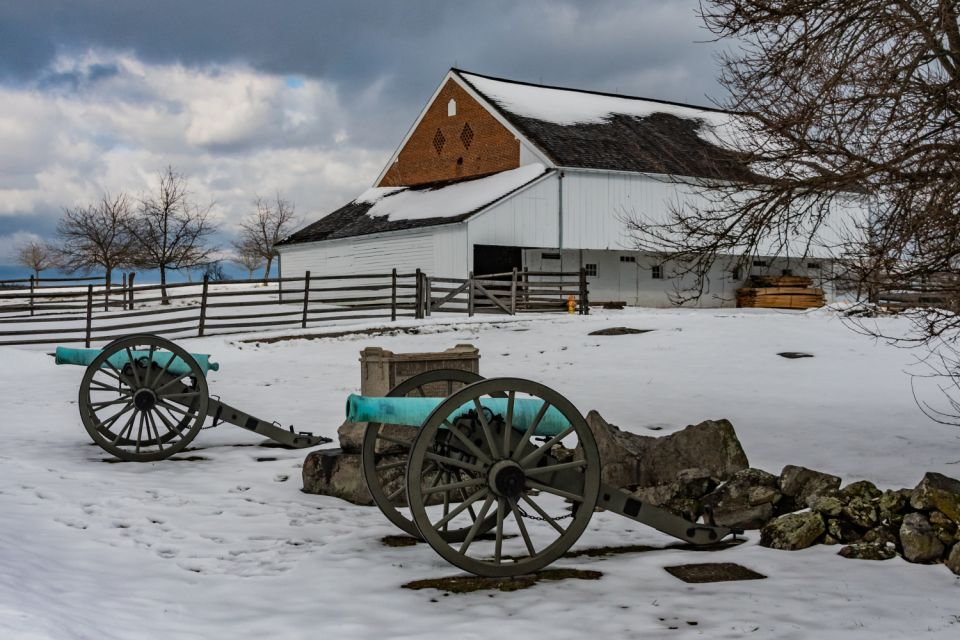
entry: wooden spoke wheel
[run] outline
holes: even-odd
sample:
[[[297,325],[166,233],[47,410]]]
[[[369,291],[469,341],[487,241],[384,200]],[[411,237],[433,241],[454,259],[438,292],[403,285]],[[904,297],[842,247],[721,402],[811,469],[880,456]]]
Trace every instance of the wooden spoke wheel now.
[[[569,400],[544,385],[514,377],[483,380],[455,392],[435,409],[420,428],[409,454],[407,473],[407,497],[411,515],[422,538],[453,565],[477,575],[499,577],[520,575],[541,569],[563,555],[585,530],[598,498],[600,483],[600,461],[596,443],[584,418]],[[429,479],[430,470],[438,465],[459,471],[458,480],[438,483]],[[433,496],[454,490],[464,492],[459,504],[433,504]],[[454,541],[444,534],[447,529],[467,530],[466,536]],[[501,398],[498,412],[482,406],[483,400]],[[479,537],[492,514],[493,536]],[[515,415],[516,400],[527,400]]]
[[[88,433],[96,444],[121,460],[146,462],[164,459],[184,449],[201,429],[207,414],[209,398],[204,372],[189,353],[169,340],[148,334],[141,334],[116,340],[108,344],[86,369],[80,386],[79,401],[81,419]]]
[[[365,481],[373,500],[390,521],[411,536],[420,537],[419,531],[411,519],[407,508],[405,475],[409,451],[417,432],[414,427],[374,423],[369,423],[365,431],[362,448],[362,468]],[[482,376],[468,371],[449,369],[429,371],[416,375],[399,384],[388,393],[387,397],[447,397],[463,386],[483,380]],[[425,473],[428,482],[432,483],[441,475],[439,482],[451,482],[457,475],[457,470],[429,469]],[[463,497],[458,491],[434,498],[458,503]],[[446,530],[445,534],[453,539],[464,537],[467,531]]]

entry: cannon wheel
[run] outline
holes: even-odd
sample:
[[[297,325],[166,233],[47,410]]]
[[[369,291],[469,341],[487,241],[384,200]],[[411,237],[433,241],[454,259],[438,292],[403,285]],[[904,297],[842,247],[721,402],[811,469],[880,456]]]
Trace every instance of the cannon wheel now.
[[[412,517],[421,535],[443,558],[462,569],[481,576],[502,577],[521,575],[542,569],[565,553],[585,530],[598,499],[600,484],[600,462],[597,444],[584,418],[569,400],[542,384],[515,378],[498,378],[477,382],[451,395],[433,411],[422,426],[411,449],[407,472],[407,493]],[[534,418],[523,432],[513,428],[513,404],[518,395],[545,402],[539,417],[552,405],[566,420],[570,426],[551,438],[533,435],[540,418]],[[464,501],[452,508],[427,505],[431,494],[451,489],[450,485],[425,486],[423,474],[434,462],[460,469],[465,479],[452,485],[466,489]],[[507,396],[507,416],[495,416],[487,410],[479,412],[473,428],[451,420],[464,404],[478,406],[483,397],[500,397]],[[442,534],[444,526],[471,527],[463,541],[448,541]],[[495,513],[493,542],[476,539],[487,520],[487,513]],[[556,447],[557,443],[565,447],[562,459]],[[469,504],[477,507],[476,513],[466,508]]]
[[[160,460],[171,456],[184,449],[200,430],[206,417],[209,399],[206,381],[202,370],[189,353],[169,340],[149,334],[142,334],[111,341],[86,369],[80,386],[79,403],[82,422],[92,440],[103,449],[122,460],[143,462]],[[175,378],[152,362],[152,358],[132,362],[119,369],[109,362],[109,358],[119,353],[132,351],[170,352],[187,364],[189,371]]]
[[[401,482],[399,488],[393,487],[389,489],[383,486],[391,481],[396,485],[397,470],[405,471],[408,455],[415,433],[410,426],[410,440],[397,439],[395,432],[391,434],[391,426],[378,423],[369,423],[365,431],[362,448],[362,467],[365,481],[373,500],[390,521],[409,535],[419,538],[420,534],[416,526],[410,518],[397,508],[405,506],[405,482]],[[481,375],[468,371],[452,369],[430,370],[414,376],[398,384],[388,393],[386,397],[427,396],[427,386],[446,383],[445,396],[451,395],[457,385],[464,386],[484,379]],[[467,531],[448,530],[445,535],[452,539],[463,539]],[[395,454],[385,457],[380,454],[386,449],[392,450]]]

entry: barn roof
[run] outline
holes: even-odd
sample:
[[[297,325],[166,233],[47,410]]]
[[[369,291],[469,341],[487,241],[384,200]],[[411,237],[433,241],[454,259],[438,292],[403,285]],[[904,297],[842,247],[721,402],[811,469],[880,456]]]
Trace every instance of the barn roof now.
[[[731,114],[721,110],[628,96],[533,84],[492,77],[454,69],[455,74],[482,97],[522,134],[558,166],[666,174],[737,181],[749,180],[751,175],[735,150],[735,125]]]
[[[329,240],[392,231],[459,222],[530,184],[550,172],[541,164],[535,163],[495,174],[452,181],[437,182],[408,187],[391,187],[371,188],[359,197],[316,222],[296,232],[278,244],[287,245],[324,240]]]

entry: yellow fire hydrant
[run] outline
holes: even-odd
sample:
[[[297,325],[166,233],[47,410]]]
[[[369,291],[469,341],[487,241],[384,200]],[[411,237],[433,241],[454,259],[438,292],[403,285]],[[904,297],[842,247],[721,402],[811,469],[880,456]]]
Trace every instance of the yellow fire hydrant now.
[[[567,302],[568,313],[572,315],[575,313],[576,308],[576,304],[574,296],[570,295]]]

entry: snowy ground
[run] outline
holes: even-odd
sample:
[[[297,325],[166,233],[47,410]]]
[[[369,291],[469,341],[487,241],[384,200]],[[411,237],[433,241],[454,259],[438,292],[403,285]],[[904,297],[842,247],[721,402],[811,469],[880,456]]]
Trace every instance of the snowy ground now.
[[[75,407],[81,368],[55,367],[43,348],[0,348],[0,397],[4,443],[0,458],[0,638],[321,638],[656,637],[741,637],[786,638],[960,636],[960,580],[944,567],[911,565],[899,559],[878,563],[839,559],[831,546],[786,553],[758,547],[756,531],[745,545],[714,553],[667,550],[560,561],[555,566],[600,570],[601,580],[542,583],[524,591],[448,595],[399,588],[408,581],[458,573],[425,545],[391,549],[379,540],[395,532],[377,510],[300,492],[300,465],[306,452],[256,447],[258,439],[232,426],[203,431],[195,442],[205,460],[116,465],[87,440]],[[753,465],[778,473],[784,464],[801,464],[841,475],[847,481],[870,479],[883,488],[913,486],[927,469],[960,477],[960,430],[929,423],[914,406],[905,372],[913,354],[858,336],[828,312],[796,313],[729,310],[633,310],[580,317],[494,318],[457,324],[436,317],[422,334],[292,341],[258,346],[227,336],[183,341],[191,351],[213,353],[222,369],[209,375],[212,392],[256,415],[335,437],[346,395],[359,389],[358,351],[373,344],[397,351],[441,350],[466,341],[480,346],[484,376],[511,375],[538,379],[568,396],[583,412],[596,408],[611,422],[640,433],[663,434],[706,418],[730,418]],[[631,544],[667,545],[669,538],[609,513],[597,513],[575,548]],[[694,562],[737,562],[769,576],[767,580],[688,585],[667,574],[662,567]],[[589,330],[620,325],[657,330],[643,335],[589,337]],[[786,360],[777,351],[809,351],[815,358]],[[893,331],[898,320],[881,321]]]

